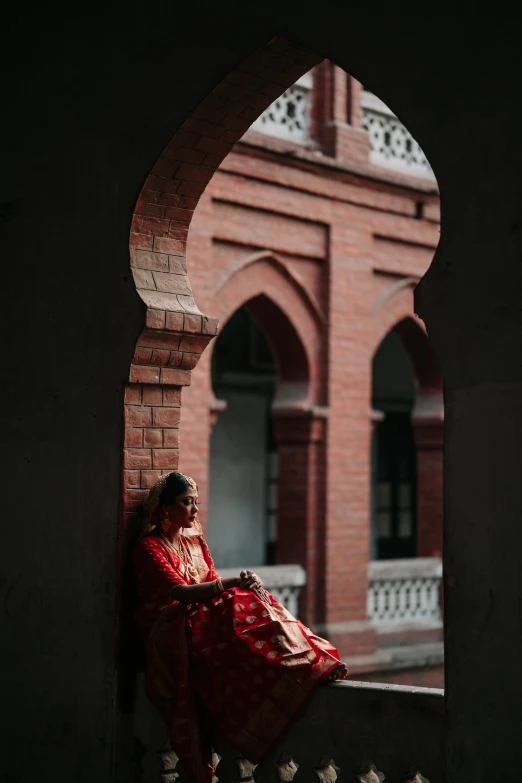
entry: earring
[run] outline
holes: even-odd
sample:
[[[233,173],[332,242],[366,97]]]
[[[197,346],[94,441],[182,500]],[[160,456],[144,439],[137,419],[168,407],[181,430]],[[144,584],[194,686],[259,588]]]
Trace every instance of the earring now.
[[[168,531],[171,525],[168,512],[166,511],[165,511],[161,524],[164,532]]]

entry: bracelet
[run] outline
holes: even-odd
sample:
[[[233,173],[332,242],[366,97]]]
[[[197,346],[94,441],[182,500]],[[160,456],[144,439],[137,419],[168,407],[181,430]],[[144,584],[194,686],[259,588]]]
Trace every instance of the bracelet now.
[[[220,577],[219,577],[212,583],[213,587],[213,595],[217,595],[221,594],[224,590],[223,582],[222,581]]]

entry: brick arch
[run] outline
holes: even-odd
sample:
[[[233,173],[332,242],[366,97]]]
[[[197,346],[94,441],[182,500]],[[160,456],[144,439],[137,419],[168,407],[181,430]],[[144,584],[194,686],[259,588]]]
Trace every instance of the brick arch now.
[[[374,312],[373,326],[370,336],[370,355],[372,359],[387,334],[393,330],[398,334],[412,362],[416,381],[416,407],[422,407],[430,400],[430,406],[435,404],[442,409],[442,377],[437,367],[434,353],[429,341],[424,322],[413,315],[413,286],[414,280],[410,279],[406,284],[396,290],[395,294],[383,300],[382,306]]]
[[[437,367],[433,350],[429,342],[424,323],[413,315],[412,299],[413,289],[409,286],[400,289],[379,312],[374,325],[372,358],[385,337],[392,331],[397,333],[412,362],[415,380],[415,401],[411,416],[416,446],[417,478],[417,556],[431,556],[442,552],[443,512],[443,422],[444,418],[442,377]]]
[[[146,328],[138,342],[138,351],[134,358],[131,380],[144,377],[148,383],[153,376],[160,382],[176,377],[169,370],[187,371],[193,368],[205,346],[217,332],[217,319],[203,316],[194,300],[187,268],[186,249],[189,226],[200,197],[216,170],[235,144],[270,103],[323,58],[285,40],[276,38],[249,57],[215,87],[183,124],[165,149],[147,178],[138,199],[132,219],[130,241],[131,266],[137,290],[146,306]],[[165,370],[156,353],[147,349],[158,347],[158,340],[151,339],[151,332],[163,333],[161,348],[171,352]],[[180,349],[178,336],[183,333],[187,335]],[[158,368],[155,373],[139,369],[152,367]],[[189,380],[178,373],[178,380]]]
[[[218,281],[216,288],[218,298],[220,295],[221,289],[237,275],[255,265],[256,273],[260,272],[260,277],[264,277],[263,265],[267,264],[274,267],[275,271],[288,281],[292,287],[298,294],[319,326],[326,324],[326,317],[317,299],[305,286],[288,265],[275,253],[271,251],[261,251],[239,260],[231,270],[227,270]]]
[[[254,261],[250,260],[234,270],[216,294],[212,310],[218,314],[220,323],[225,323],[242,305],[247,305],[265,333],[277,358],[281,381],[283,385],[275,404],[282,404],[285,399],[290,403],[292,384],[297,384],[294,390],[302,405],[317,405],[321,403],[321,392],[319,375],[321,338],[321,316],[312,305],[302,284],[286,272],[286,267],[273,263],[273,257],[263,254]]]
[[[125,400],[124,487],[123,510],[126,516],[124,528],[131,530],[137,522],[136,515],[151,484],[165,471],[177,468],[179,459],[179,431],[181,388],[190,384],[191,373],[206,346],[217,333],[219,319],[203,315],[194,300],[187,267],[186,249],[189,226],[200,197],[219,165],[256,118],[281,94],[303,74],[320,62],[322,58],[288,41],[276,38],[251,55],[214,88],[185,121],[160,156],[145,182],[138,198],[132,219],[130,238],[130,262],[136,289],[145,306],[145,323],[134,353]]]

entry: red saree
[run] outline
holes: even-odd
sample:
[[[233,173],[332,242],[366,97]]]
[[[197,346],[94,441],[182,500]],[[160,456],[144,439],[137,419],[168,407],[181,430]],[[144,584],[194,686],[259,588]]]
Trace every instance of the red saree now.
[[[313,690],[340,662],[335,648],[305,627],[270,595],[270,606],[262,602],[251,591],[235,588],[198,604],[184,605],[169,598],[169,590],[176,585],[192,583],[181,560],[156,535],[152,534],[140,540],[133,555],[141,601],[135,618],[147,644],[147,667],[146,684],[148,697],[158,708],[167,724],[172,746],[193,783],[212,783],[211,730],[234,745],[251,762],[258,763],[285,730]],[[202,582],[215,580],[217,575],[204,538],[199,536],[185,537]]]

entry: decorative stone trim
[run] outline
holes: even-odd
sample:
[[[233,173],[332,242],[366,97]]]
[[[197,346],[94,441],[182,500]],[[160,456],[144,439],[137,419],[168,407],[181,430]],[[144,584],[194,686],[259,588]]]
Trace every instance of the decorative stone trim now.
[[[442,561],[438,557],[397,560],[370,561],[368,568],[368,618],[373,624],[414,622],[421,623],[441,622],[440,591],[442,576]]]

